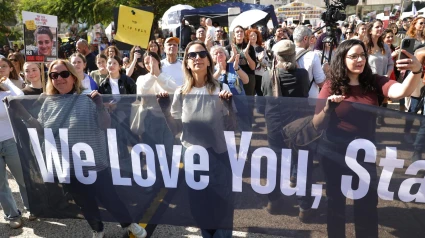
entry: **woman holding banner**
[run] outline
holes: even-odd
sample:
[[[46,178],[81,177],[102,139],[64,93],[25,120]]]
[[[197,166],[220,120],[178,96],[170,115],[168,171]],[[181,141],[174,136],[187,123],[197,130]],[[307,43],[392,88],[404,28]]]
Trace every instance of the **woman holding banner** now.
[[[343,42],[339,45],[331,62],[330,78],[326,81],[318,97],[326,100],[318,102],[313,120],[314,127],[319,130],[326,129],[323,137],[319,144],[318,153],[321,158],[326,180],[326,191],[328,199],[327,229],[329,237],[345,237],[345,216],[346,196],[354,196],[354,218],[356,237],[378,237],[378,219],[377,206],[378,202],[377,191],[377,176],[375,163],[365,162],[365,157],[370,151],[365,149],[366,154],[360,153],[355,160],[370,174],[371,180],[366,189],[367,193],[363,196],[356,197],[357,190],[350,195],[351,184],[342,184],[341,179],[343,175],[353,176],[352,184],[359,184],[359,176],[346,165],[346,155],[348,144],[357,139],[366,139],[373,142],[375,138],[376,116],[376,109],[360,106],[364,104],[378,107],[378,94],[395,99],[401,98],[411,94],[421,79],[422,67],[418,60],[411,54],[403,50],[402,52],[407,55],[407,59],[398,60],[396,66],[400,70],[410,70],[411,72],[402,84],[383,76],[373,74],[368,62],[368,52],[364,43],[358,40],[352,39]]]
[[[0,202],[7,221],[8,221],[11,228],[16,229],[22,226],[21,213],[18,209],[9,186],[6,166],[7,166],[18,183],[22,199],[26,208],[29,208],[27,192],[25,186],[21,163],[11,126],[4,103],[0,108],[0,129],[2,132],[0,136]],[[22,96],[23,94],[21,90],[12,83],[8,76],[14,70],[10,63],[11,62],[4,58],[0,58],[0,100],[2,100],[8,96]]]
[[[208,153],[209,180],[208,186],[197,190],[189,187],[189,204],[193,219],[201,229],[202,237],[206,238],[219,237],[232,237],[233,217],[233,203],[231,183],[231,172],[227,149],[223,132],[229,121],[227,119],[232,107],[228,100],[232,97],[229,87],[225,84],[220,84],[213,76],[213,70],[214,66],[212,58],[203,42],[199,41],[192,41],[186,46],[183,62],[183,67],[185,78],[184,85],[178,88],[175,92],[172,104],[168,98],[168,92],[158,94],[159,102],[164,113],[169,127],[175,136],[181,132],[181,141],[184,148],[184,165],[189,166],[206,162],[204,157],[199,155],[193,145],[199,145],[207,150],[200,152]]]
[[[49,67],[46,95],[57,95],[53,97],[46,97],[36,120],[25,110],[20,110],[20,115],[28,127],[35,128],[39,134],[43,134],[43,128],[51,128],[56,144],[60,144],[59,128],[68,128],[68,143],[74,147],[78,144],[85,143],[93,149],[91,166],[83,166],[83,174],[97,173],[94,181],[85,180],[92,177],[77,173],[74,165],[79,160],[81,164],[83,158],[73,156],[72,163],[70,163],[71,173],[70,182],[62,184],[72,196],[76,204],[80,207],[84,217],[93,231],[93,237],[99,238],[104,236],[103,223],[100,215],[98,199],[114,218],[120,221],[123,228],[127,228],[138,238],[144,238],[147,234],[145,230],[136,223],[131,223],[131,216],[112,185],[108,159],[105,130],[110,127],[111,121],[109,113],[105,110],[101,96],[96,90],[85,90],[82,85],[82,77],[71,64],[64,60],[54,60]],[[59,180],[64,179],[63,175],[56,174]],[[87,160],[91,153],[83,153]],[[79,95],[87,93],[88,97]]]

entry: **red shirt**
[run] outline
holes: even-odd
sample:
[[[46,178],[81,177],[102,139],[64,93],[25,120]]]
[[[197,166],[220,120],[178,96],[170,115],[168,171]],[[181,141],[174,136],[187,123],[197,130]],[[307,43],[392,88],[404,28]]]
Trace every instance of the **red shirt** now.
[[[327,133],[330,133],[334,135],[342,135],[353,136],[372,139],[374,135],[376,123],[376,111],[373,107],[361,105],[364,104],[378,106],[378,94],[388,97],[388,93],[390,86],[398,82],[389,79],[384,76],[379,76],[374,77],[374,86],[377,90],[364,93],[360,85],[356,86],[350,86],[350,92],[345,95],[345,100],[339,104],[331,115],[330,122],[328,126]],[[319,94],[319,99],[326,99],[332,95],[330,88],[330,81],[326,81]],[[317,104],[316,109],[316,114],[322,110],[326,101],[319,100]]]

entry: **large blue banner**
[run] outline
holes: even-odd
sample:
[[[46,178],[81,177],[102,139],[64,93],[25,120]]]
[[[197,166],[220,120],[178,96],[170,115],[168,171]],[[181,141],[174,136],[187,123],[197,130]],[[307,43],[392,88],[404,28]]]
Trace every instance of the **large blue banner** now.
[[[354,103],[342,102],[336,114],[332,105],[331,110],[323,110],[326,102],[308,99],[237,96],[228,101],[214,96],[182,95],[160,100],[153,96],[102,96],[105,107],[100,111],[87,95],[9,97],[6,103],[17,143],[32,214],[47,218],[80,218],[119,222],[137,222],[201,227],[207,229],[229,229],[285,236],[356,236],[360,237],[377,236],[419,237],[423,235],[425,191],[424,177],[425,161],[421,159],[425,141],[425,124],[422,116]],[[412,145],[404,140],[406,127],[410,127],[415,140]],[[378,117],[383,117],[386,124],[377,124]],[[325,119],[317,117],[326,111]]]

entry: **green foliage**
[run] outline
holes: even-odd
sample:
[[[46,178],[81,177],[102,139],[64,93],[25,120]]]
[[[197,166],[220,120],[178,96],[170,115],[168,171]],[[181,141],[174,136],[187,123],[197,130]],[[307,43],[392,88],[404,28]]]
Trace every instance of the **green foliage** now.
[[[114,1],[108,0],[33,0],[14,0],[18,2],[17,7],[19,12],[23,10],[58,16],[60,22],[70,23],[78,21],[79,22],[84,22],[91,26],[98,23],[110,23],[113,19],[113,8],[118,7],[120,4],[132,7],[139,6],[152,6],[154,14],[155,20],[156,21],[160,19],[165,11],[172,6],[178,4],[186,4],[195,7],[200,7],[209,6],[220,2],[220,0],[118,0]]]
[[[11,29],[5,26],[9,25],[15,21],[15,14],[16,10],[15,5],[15,1],[13,0],[0,0],[0,45],[6,44],[7,42],[7,38],[15,37],[19,36]],[[8,35],[7,37],[5,36]]]

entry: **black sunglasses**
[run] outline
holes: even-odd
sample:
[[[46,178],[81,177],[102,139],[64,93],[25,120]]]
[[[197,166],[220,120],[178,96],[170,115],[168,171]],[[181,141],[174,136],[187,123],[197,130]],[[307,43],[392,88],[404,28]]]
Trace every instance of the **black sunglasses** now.
[[[14,59],[8,59],[13,62],[18,62],[18,60]]]
[[[59,76],[64,79],[69,77],[70,76],[70,72],[68,71],[63,71],[59,73],[55,72],[51,72],[49,75],[49,77],[53,80],[54,80],[58,79],[58,75]]]
[[[207,57],[207,53],[209,52],[206,51],[201,51],[197,52],[188,52],[187,57],[188,59],[192,59],[196,58],[196,57],[198,54],[200,58],[204,58]]]

